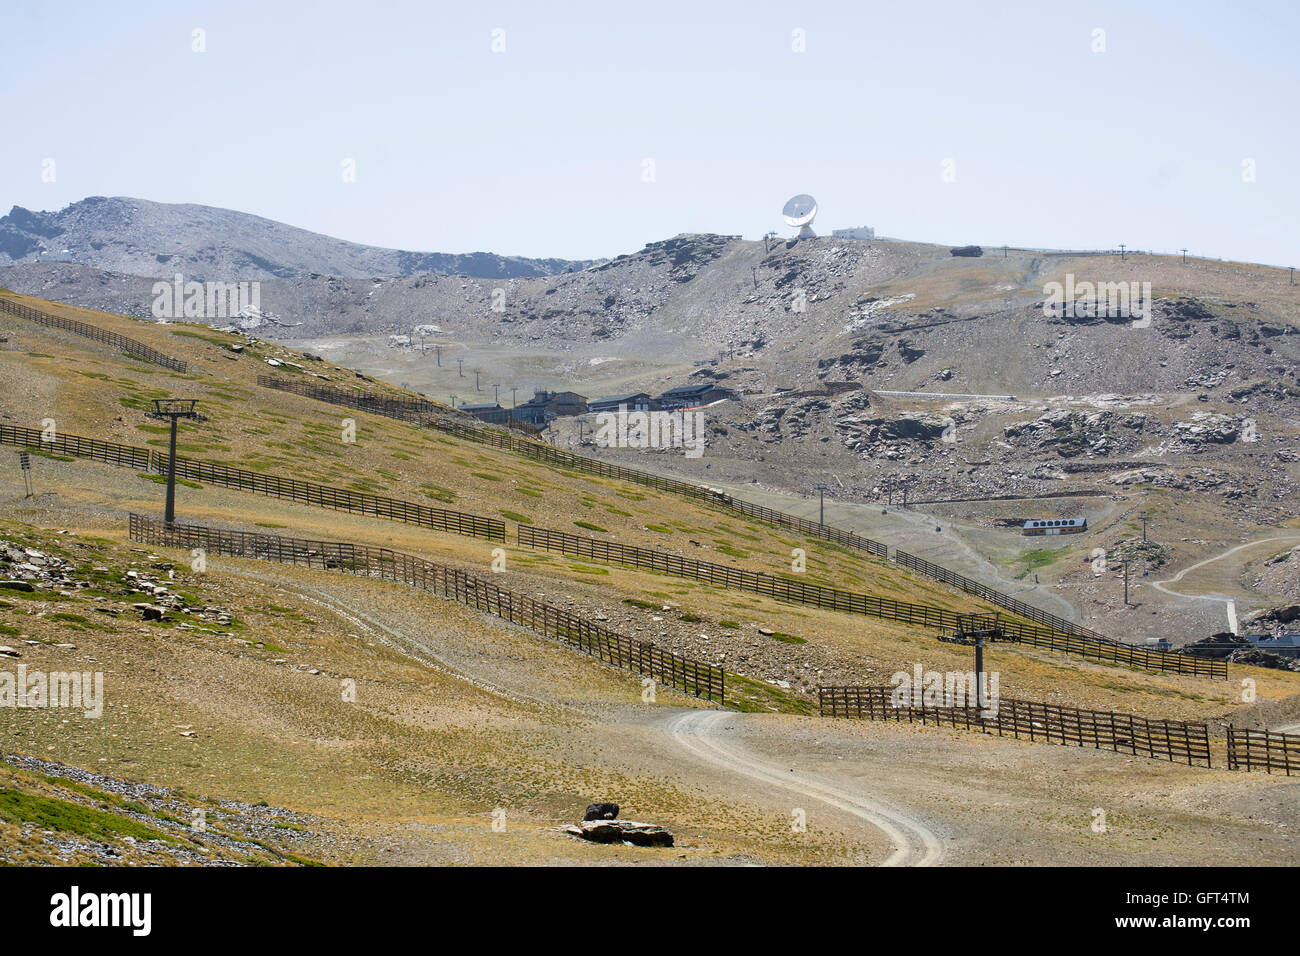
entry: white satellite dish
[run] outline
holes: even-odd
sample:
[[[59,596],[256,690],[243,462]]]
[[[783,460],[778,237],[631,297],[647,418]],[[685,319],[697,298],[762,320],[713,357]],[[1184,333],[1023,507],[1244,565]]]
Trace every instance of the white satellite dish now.
[[[809,194],[799,194],[787,201],[782,211],[782,215],[787,225],[799,228],[799,237],[814,237],[815,233],[811,230],[811,225],[816,216],[818,209],[817,201]]]

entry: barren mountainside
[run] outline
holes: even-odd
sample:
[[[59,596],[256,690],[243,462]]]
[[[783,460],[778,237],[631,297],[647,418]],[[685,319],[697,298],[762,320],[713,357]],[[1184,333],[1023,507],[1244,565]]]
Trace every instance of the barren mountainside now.
[[[261,280],[319,273],[348,277],[393,276],[419,273],[460,274],[501,278],[550,275],[582,267],[586,263],[557,259],[531,259],[487,253],[449,254],[387,249],[343,241],[241,212],[193,204],[168,204],[123,197],[90,197],[56,212],[35,212],[16,206],[0,222],[0,263],[66,261],[137,276],[170,277],[177,272],[199,281]]]

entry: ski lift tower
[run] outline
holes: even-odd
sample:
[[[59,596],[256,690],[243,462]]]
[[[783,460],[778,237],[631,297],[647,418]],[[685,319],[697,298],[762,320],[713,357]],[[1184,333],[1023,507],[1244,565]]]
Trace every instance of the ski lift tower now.
[[[958,614],[955,634],[939,638],[945,642],[975,647],[975,668],[977,707],[982,710],[986,704],[981,698],[983,686],[983,652],[986,642],[1016,642],[1017,638],[1007,633],[1000,623],[1000,614],[996,612],[984,612],[980,613]]]
[[[196,411],[197,399],[166,398],[153,400],[154,410],[148,413],[148,417],[170,421],[170,436],[165,511],[164,520],[167,525],[173,524],[175,515],[175,475],[178,422],[180,419],[203,420],[203,416]]]

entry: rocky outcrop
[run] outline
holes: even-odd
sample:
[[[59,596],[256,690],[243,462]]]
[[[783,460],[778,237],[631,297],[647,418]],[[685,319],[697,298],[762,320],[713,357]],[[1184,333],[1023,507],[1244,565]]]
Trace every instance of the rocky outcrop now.
[[[611,820],[595,820],[565,827],[565,832],[589,841],[605,844],[626,843],[638,846],[659,847],[673,847],[674,838],[671,832],[660,826],[643,822]]]

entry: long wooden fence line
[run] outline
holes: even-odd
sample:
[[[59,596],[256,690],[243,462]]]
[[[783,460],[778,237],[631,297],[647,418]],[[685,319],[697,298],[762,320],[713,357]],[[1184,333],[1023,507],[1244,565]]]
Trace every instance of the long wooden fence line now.
[[[44,326],[63,330],[110,345],[136,358],[182,373],[188,372],[188,365],[186,361],[169,356],[142,343],[112,331],[80,321],[52,315],[0,296],[0,312],[39,323]]]
[[[436,530],[505,543],[506,539],[505,521],[373,494],[235,468],[222,464],[177,456],[176,473],[178,477],[335,510],[384,518]],[[41,430],[0,424],[0,443],[17,445],[39,451],[85,457],[165,475],[168,457],[157,450],[56,432],[48,441]]]
[[[52,433],[38,429],[0,423],[0,444],[17,445],[34,451],[88,458],[147,471],[152,469],[153,450],[109,441],[66,434],[56,431]]]
[[[1204,723],[1146,718],[1123,713],[1083,710],[1009,698],[1000,698],[993,714],[972,706],[896,706],[892,703],[893,687],[840,686],[819,688],[820,711],[823,716],[918,722],[1064,745],[1106,750],[1212,767],[1208,728]]]
[[[276,376],[258,375],[258,386],[289,392],[332,404],[336,404],[416,424],[425,424],[430,416],[445,415],[446,408],[424,399],[409,399],[388,395],[381,395],[358,388],[347,389],[335,386],[288,379]],[[512,418],[507,421],[510,428],[533,435],[541,435],[537,428],[525,422]]]
[[[1228,768],[1249,771],[1259,769],[1271,773],[1276,769],[1290,776],[1293,770],[1300,774],[1300,735],[1296,735],[1265,730],[1239,729],[1228,727],[1227,735]]]
[[[975,595],[1024,617],[1062,632],[1093,640],[1116,644],[1120,642],[1053,614],[1034,607],[958,573],[896,548],[893,560],[908,569],[935,579]]]
[[[614,666],[636,672],[691,695],[725,704],[725,673],[720,667],[694,660],[626,636],[574,614],[499,587],[465,571],[392,550],[351,543],[299,539],[186,524],[168,524],[133,513],[129,517],[129,538],[144,544],[188,549],[199,548],[210,554],[252,558],[339,571],[397,581],[489,613],[561,641]]]
[[[223,464],[177,456],[176,475],[182,478],[225,486],[253,493],[335,510],[378,517],[451,533],[501,542],[506,540],[504,521],[421,504],[399,499],[235,468]],[[166,456],[156,452],[152,470],[164,474],[167,467]]]
[[[888,550],[883,543],[827,525],[749,503],[704,486],[607,463],[599,459],[561,450],[549,445],[483,427],[475,427],[448,418],[439,406],[417,400],[389,399],[359,391],[311,384],[273,376],[259,376],[259,385],[418,423],[468,440],[487,445],[560,467],[618,479],[689,497],[735,514],[848,546],[884,558]]]
[[[949,631],[958,628],[958,612],[928,605],[899,601],[706,562],[668,552],[620,544],[563,532],[517,525],[517,540],[521,546],[646,569],[707,582],[712,585],[749,591],[782,600]],[[1080,656],[1103,663],[1115,663],[1156,671],[1227,679],[1227,662],[1186,655],[1153,651],[1061,634],[1050,628],[1020,621],[1004,621],[999,625],[1009,635],[1031,645]]]
[[[707,487],[610,464],[600,460],[447,419],[436,404],[414,400],[394,399],[364,392],[310,384],[273,376],[258,376],[260,385],[419,423],[474,441],[558,466],[616,478],[670,492],[708,503],[725,511],[853,548],[883,558],[889,558],[887,546],[881,542],[831,526],[747,502],[724,492],[713,491]],[[1119,641],[1042,610],[929,561],[896,549],[893,559],[902,566],[978,596],[1036,622],[1068,634],[1119,645]]]
[[[917,556],[895,549],[894,560],[903,567],[966,591],[1039,624],[1040,629],[1018,624],[1017,636],[1026,643],[1067,653],[1157,671],[1228,679],[1228,662],[1181,654],[1136,648],[1044,611]],[[476,428],[432,414],[421,423],[458,436],[559,466],[629,481],[690,497],[730,512],[834,542],[887,559],[889,550],[883,543],[830,526],[755,505],[709,488],[617,466],[489,429]],[[258,384],[332,401],[321,387],[270,376],[261,376]],[[343,394],[347,390],[329,389]]]

